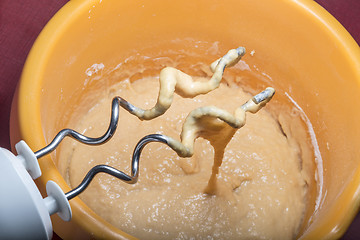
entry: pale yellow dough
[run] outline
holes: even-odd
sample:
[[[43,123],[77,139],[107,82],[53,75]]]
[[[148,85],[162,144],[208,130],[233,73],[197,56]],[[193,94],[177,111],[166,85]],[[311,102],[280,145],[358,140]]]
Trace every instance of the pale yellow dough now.
[[[215,180],[216,187],[211,194],[206,194],[214,162],[214,149],[207,140],[200,138],[196,139],[193,158],[181,158],[172,150],[164,144],[156,143],[149,144],[143,151],[140,163],[140,174],[138,184],[129,185],[113,177],[103,174],[97,175],[86,191],[79,196],[90,208],[109,222],[126,232],[142,239],[292,239],[296,237],[301,224],[306,206],[307,182],[299,155],[299,148],[294,146],[284,134],[276,120],[263,108],[256,114],[247,114],[246,125],[236,132],[226,147],[222,164]],[[118,130],[114,137],[106,144],[99,146],[88,146],[67,139],[61,148],[59,169],[73,188],[79,184],[90,168],[98,164],[108,164],[130,174],[131,155],[134,147],[139,139],[148,134],[161,133],[179,140],[183,122],[189,112],[197,107],[213,105],[231,112],[252,97],[241,89],[220,84],[219,88],[205,95],[198,96],[191,99],[174,95],[173,104],[164,115],[150,121],[143,121],[121,109]],[[155,105],[159,87],[157,78],[148,78],[131,83],[126,80],[113,87],[111,93],[100,97],[98,103],[76,123],[76,129],[88,136],[101,136],[108,126],[111,101],[115,95],[121,96],[138,107],[147,108]],[[214,140],[218,154],[222,154],[221,147],[225,143],[218,143]]]

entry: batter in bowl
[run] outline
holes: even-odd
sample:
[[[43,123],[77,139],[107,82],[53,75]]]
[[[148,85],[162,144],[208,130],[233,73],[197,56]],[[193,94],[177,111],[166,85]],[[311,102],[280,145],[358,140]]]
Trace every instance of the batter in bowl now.
[[[307,150],[292,141],[292,130],[264,109],[253,115],[248,113],[246,124],[227,141],[216,141],[222,138],[221,131],[211,137],[197,138],[192,158],[181,158],[172,149],[162,144],[151,144],[144,149],[141,159],[139,182],[134,185],[128,185],[110,176],[103,175],[97,176],[87,190],[81,195],[81,199],[98,214],[115,226],[141,239],[237,239],[241,238],[262,239],[294,239],[300,228],[306,207],[306,198],[310,173],[304,172],[302,157]],[[129,173],[132,149],[140,138],[148,134],[159,133],[178,139],[185,119],[189,112],[198,107],[214,105],[231,113],[252,97],[237,86],[220,83],[218,88],[206,94],[190,98],[184,98],[174,94],[171,106],[160,116],[150,121],[141,121],[136,117],[123,111],[119,121],[120,128],[111,141],[98,147],[84,145],[70,141],[66,142],[60,156],[59,167],[70,186],[75,186],[81,182],[88,169],[97,164],[108,164]],[[98,103],[77,122],[76,128],[89,136],[100,136],[107,127],[110,103],[114,95],[120,96],[137,106],[147,109],[155,105],[159,90],[158,77],[149,77],[132,82],[125,80],[112,87],[111,94],[102,94]],[[222,162],[215,179],[211,178],[215,153],[215,160],[220,158]]]

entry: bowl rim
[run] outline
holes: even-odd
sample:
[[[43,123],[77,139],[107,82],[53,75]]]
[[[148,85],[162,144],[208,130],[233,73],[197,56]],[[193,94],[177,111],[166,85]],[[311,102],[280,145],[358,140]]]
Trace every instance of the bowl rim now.
[[[17,105],[12,108],[17,108],[16,113],[18,117],[18,126],[12,127],[10,129],[18,128],[21,135],[16,137],[11,137],[15,134],[10,133],[12,145],[21,138],[26,140],[26,141],[32,149],[38,150],[46,145],[41,122],[40,108],[42,76],[44,72],[44,66],[48,59],[55,42],[59,39],[73,21],[82,13],[94,5],[100,2],[97,0],[72,0],[67,3],[54,15],[41,32],[35,42],[27,58],[18,86]],[[293,7],[297,9],[305,14],[309,14],[324,27],[322,30],[331,33],[339,47],[341,46],[352,64],[351,68],[355,74],[357,82],[360,83],[360,49],[357,43],[342,25],[328,12],[315,1],[307,0],[282,0]],[[327,238],[338,238],[343,235],[355,216],[360,205],[360,199],[357,197],[360,192],[360,166],[358,166],[354,175],[353,184],[344,190],[351,201],[349,207],[351,214],[341,216],[342,222],[338,223],[334,220],[327,222],[327,226],[322,226],[320,235]],[[45,157],[39,160],[42,169],[53,170],[48,173],[43,170],[43,176],[37,181],[45,186],[47,181],[55,177],[50,177],[50,173],[56,175],[55,180],[64,181],[50,157]],[[102,229],[107,228],[111,230],[107,234],[114,237],[113,231],[117,232],[123,237],[131,238],[121,231],[116,231],[116,228],[106,222],[96,226]],[[71,200],[72,209],[86,205],[78,198]],[[83,223],[83,227],[87,230],[94,232],[93,225],[90,226]],[[87,208],[82,211],[91,211],[90,215],[95,214],[95,219],[104,221],[97,215]],[[60,185],[65,192],[70,189]],[[16,124],[11,121],[10,124]]]

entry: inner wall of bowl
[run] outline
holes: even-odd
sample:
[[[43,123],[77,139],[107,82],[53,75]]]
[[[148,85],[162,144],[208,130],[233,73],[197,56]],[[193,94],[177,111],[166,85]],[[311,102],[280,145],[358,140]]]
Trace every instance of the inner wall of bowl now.
[[[102,64],[110,70],[130,56],[135,57],[145,53],[156,57],[159,52],[173,50],[200,54],[207,49],[203,47],[216,45],[218,57],[232,48],[243,46],[248,50],[244,59],[253,70],[263,74],[265,81],[276,88],[278,97],[290,96],[305,112],[313,126],[322,157],[315,160],[324,164],[318,176],[323,182],[318,193],[320,197],[317,211],[308,219],[305,234],[310,234],[320,228],[325,229],[335,227],[330,225],[342,220],[343,216],[337,213],[333,213],[334,222],[329,225],[324,223],[325,216],[339,208],[346,212],[351,201],[346,186],[350,185],[359,163],[359,151],[356,143],[359,141],[360,129],[357,123],[360,113],[352,111],[353,103],[358,101],[359,89],[348,59],[344,50],[320,23],[294,3],[285,3],[281,1],[218,1],[208,5],[207,1],[190,2],[184,1],[116,1],[90,2],[81,13],[71,18],[72,24],[66,27],[55,43],[45,68],[41,97],[41,111],[42,127],[48,143],[60,129],[67,127],[67,120],[84,95],[91,93],[85,83],[87,78],[86,70],[95,64]],[[252,87],[257,88],[265,84],[249,83]],[[104,83],[97,86],[105,88],[110,83]],[[253,56],[249,55],[254,49]]]

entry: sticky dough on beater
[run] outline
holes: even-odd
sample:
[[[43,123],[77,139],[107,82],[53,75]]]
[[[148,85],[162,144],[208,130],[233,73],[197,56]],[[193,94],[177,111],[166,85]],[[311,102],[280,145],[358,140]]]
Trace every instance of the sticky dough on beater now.
[[[228,53],[221,58],[217,60],[210,65],[210,70],[214,73],[210,80],[205,82],[193,81],[191,76],[177,69],[171,67],[167,67],[161,70],[159,79],[160,85],[159,93],[156,105],[152,109],[144,110],[134,106],[128,102],[122,105],[127,111],[136,116],[141,120],[150,120],[162,115],[163,115],[172,104],[174,92],[175,92],[184,97],[194,97],[200,94],[205,94],[217,88],[219,85],[223,75],[225,67],[231,67],[237,63],[245,53],[245,47],[238,47],[240,48],[228,50]]]
[[[175,68],[169,67],[164,68],[160,73],[160,88],[157,103],[152,109],[144,110],[134,106],[125,100],[121,98],[120,105],[129,112],[142,120],[151,120],[165,113],[172,103],[174,92],[184,97],[194,97],[200,94],[205,94],[217,88],[219,85],[223,75],[225,67],[230,67],[236,64],[245,53],[245,48],[239,47],[240,48],[228,50],[228,53],[221,58],[213,62],[209,67],[214,74],[208,82],[193,81],[192,77]],[[233,128],[238,129],[245,125],[246,117],[246,112],[256,113],[271,99],[275,92],[274,88],[268,88],[258,94],[235,110],[234,115],[222,109],[212,106],[201,107],[191,111],[185,120],[180,137],[182,141],[178,141],[165,135],[168,145],[181,157],[192,157],[194,150],[194,143],[203,131],[221,131],[225,130],[227,124]]]
[[[275,92],[274,88],[268,87],[262,92],[256,95],[238,108],[235,111],[234,115],[222,109],[212,106],[200,107],[190,112],[184,122],[181,134],[181,142],[167,136],[168,145],[181,157],[191,157],[194,152],[194,143],[202,131],[212,129],[216,131],[220,131],[224,130],[227,124],[233,128],[238,129],[244,126],[246,121],[246,112],[257,113],[266,103],[270,101]]]

